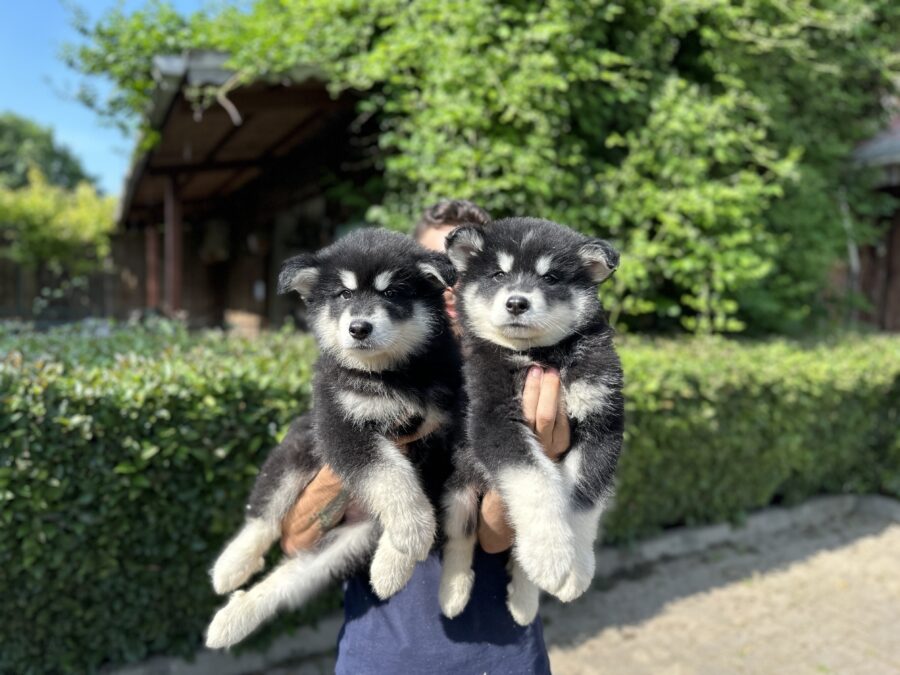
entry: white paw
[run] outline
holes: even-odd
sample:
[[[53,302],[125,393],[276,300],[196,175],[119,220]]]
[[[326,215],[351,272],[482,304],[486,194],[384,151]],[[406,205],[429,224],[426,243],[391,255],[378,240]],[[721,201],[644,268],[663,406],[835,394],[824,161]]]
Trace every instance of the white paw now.
[[[372,560],[370,568],[370,583],[377,596],[383,600],[388,598],[395,594],[404,587],[411,577],[416,563],[415,559],[393,547],[392,542],[382,535]]]
[[[531,584],[518,584],[512,581],[507,588],[507,606],[513,618],[517,624],[524,626],[530,625],[535,619],[537,615],[539,607],[539,589],[535,586]]]
[[[589,561],[580,557],[576,564],[562,585],[557,591],[553,593],[557,598],[563,602],[571,602],[586,592],[589,588],[593,579],[595,566],[593,551],[590,556]]]
[[[519,538],[516,545],[516,558],[526,574],[540,589],[553,593],[562,586],[574,566],[575,551],[571,541],[563,540],[555,543],[535,538]]]
[[[216,562],[211,572],[212,584],[216,593],[221,595],[226,594],[242,586],[245,582],[264,568],[265,562],[264,557],[247,557],[232,555],[226,550]]]
[[[252,609],[252,598],[245,591],[236,591],[230,598],[228,603],[216,613],[207,631],[206,646],[211,649],[220,649],[230,647],[239,642],[255,630],[259,623]]]
[[[389,523],[385,523],[385,531],[395,549],[410,556],[416,560],[422,561],[427,558],[435,539],[436,531],[436,521],[430,506],[425,510],[418,510],[414,517],[398,518]]]
[[[455,573],[451,573],[442,575],[439,592],[439,600],[442,611],[445,616],[452,619],[460,614],[465,608],[469,601],[474,581],[474,570],[468,569]]]

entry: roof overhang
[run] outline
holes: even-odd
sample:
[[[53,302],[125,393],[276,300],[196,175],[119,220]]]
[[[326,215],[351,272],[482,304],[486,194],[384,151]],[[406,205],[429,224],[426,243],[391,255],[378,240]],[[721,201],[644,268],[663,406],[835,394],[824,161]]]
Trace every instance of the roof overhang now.
[[[328,92],[321,72],[314,68],[298,68],[288,79],[276,82],[259,82],[234,88],[228,86],[235,74],[225,66],[229,55],[217,52],[194,51],[179,55],[157,56],[153,61],[156,86],[147,115],[149,126],[157,140],[152,149],[139,153],[133,162],[126,178],[118,219],[120,227],[159,221],[166,184],[174,180],[186,217],[190,217],[192,208],[233,193],[259,176],[267,166],[283,158],[317,133],[333,115],[351,105],[348,98],[334,99]],[[202,106],[198,101],[202,93],[211,103]]]

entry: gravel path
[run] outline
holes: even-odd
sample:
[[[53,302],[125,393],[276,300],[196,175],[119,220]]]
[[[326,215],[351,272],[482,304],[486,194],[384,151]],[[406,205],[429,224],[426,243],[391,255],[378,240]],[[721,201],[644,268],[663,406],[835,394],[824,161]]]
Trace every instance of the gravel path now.
[[[872,515],[852,514],[830,524],[756,537],[739,545],[719,546],[698,554],[655,564],[618,577],[597,579],[593,589],[569,606],[545,600],[542,613],[554,674],[657,675],[754,673],[765,674],[845,673],[855,675],[900,675],[900,524]]]

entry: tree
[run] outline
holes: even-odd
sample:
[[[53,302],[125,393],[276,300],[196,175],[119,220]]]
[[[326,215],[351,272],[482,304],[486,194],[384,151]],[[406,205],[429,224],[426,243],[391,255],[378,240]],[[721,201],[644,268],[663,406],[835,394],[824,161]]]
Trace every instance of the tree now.
[[[882,102],[899,74],[895,36],[900,28],[900,5],[892,0],[562,0],[505,2],[478,0],[256,0],[246,10],[228,9],[183,18],[162,2],[130,14],[117,9],[93,25],[80,23],[85,43],[69,52],[70,63],[88,76],[111,76],[117,87],[108,101],[89,101],[104,114],[138,119],[153,88],[148,66],[153,55],[192,47],[228,50],[240,83],[268,77],[290,77],[299,64],[315,64],[326,72],[332,90],[353,89],[367,93],[359,108],[379,119],[378,148],[386,192],[368,211],[373,221],[405,228],[424,205],[446,195],[472,198],[498,214],[542,215],[615,240],[624,252],[622,267],[606,297],[619,321],[636,328],[682,327],[693,331],[786,330],[808,322],[829,269],[845,244],[837,193],[866,196],[868,176],[847,170],[852,146],[876,130],[886,116]]]
[[[26,185],[29,169],[38,168],[49,183],[72,190],[81,182],[95,183],[94,178],[87,174],[80,160],[67,148],[57,143],[50,128],[43,127],[32,121],[12,113],[2,113],[0,117],[0,186],[11,188],[19,188]]]
[[[37,168],[31,168],[26,185],[15,189],[0,186],[0,254],[26,267],[45,266],[54,271],[78,274],[92,270],[109,255],[109,237],[115,225],[116,199],[100,196],[90,184],[83,182],[71,190],[51,184]]]

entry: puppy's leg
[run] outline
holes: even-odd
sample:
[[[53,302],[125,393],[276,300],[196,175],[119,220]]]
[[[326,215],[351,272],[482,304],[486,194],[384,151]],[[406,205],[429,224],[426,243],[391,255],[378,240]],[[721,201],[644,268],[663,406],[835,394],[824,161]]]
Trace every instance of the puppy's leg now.
[[[530,625],[536,618],[539,607],[539,588],[529,579],[520,565],[516,561],[512,556],[507,568],[510,575],[510,582],[507,587],[507,607],[517,624],[524,626]]]
[[[595,553],[595,543],[599,529],[599,523],[604,507],[602,503],[590,509],[575,509],[571,515],[571,519],[576,545],[576,553],[573,568],[560,589],[553,594],[562,602],[569,602],[581,596],[590,586],[594,576],[596,560]]]
[[[414,467],[392,442],[382,437],[376,441],[378,453],[375,463],[360,475],[356,489],[369,511],[376,515],[384,530],[374,555],[371,571],[371,583],[377,595],[384,599],[394,594],[409,580],[416,562],[426,558],[434,540],[436,529],[436,522],[432,507],[423,490]]]
[[[476,528],[478,513],[478,496],[474,486],[464,486],[448,490],[443,499],[443,514],[444,530],[447,538],[443,551],[442,571],[439,594],[440,604],[443,614],[449,618],[453,618],[462,612],[469,600],[474,580],[474,573],[472,566],[476,537]]]
[[[389,537],[395,549],[412,557],[416,560],[425,560],[433,543],[436,530],[436,521],[432,506],[425,494],[413,465],[394,443],[383,437],[377,440],[378,453],[375,464],[361,476],[357,490],[371,512],[377,516],[384,529],[384,536]]]
[[[232,594],[227,604],[217,612],[207,631],[206,647],[223,648],[232,646],[242,640],[281,609],[301,605],[357,564],[372,548],[377,527],[373,520],[335,528],[319,550],[300,554],[285,560],[264,579],[246,591],[238,591]]]
[[[497,475],[497,483],[515,533],[514,555],[530,579],[541,589],[552,592],[560,588],[571,570],[575,558],[574,537],[570,524],[565,484],[556,466],[546,457],[534,438],[530,436],[531,452],[530,461],[502,468]]]
[[[225,594],[241,586],[252,576],[262,570],[265,564],[264,555],[281,534],[281,521],[311,477],[308,472],[292,471],[276,476],[268,475],[264,466],[247,506],[248,517],[242,529],[228,544],[215,563],[211,571],[213,587],[217,594]]]

